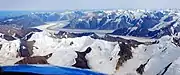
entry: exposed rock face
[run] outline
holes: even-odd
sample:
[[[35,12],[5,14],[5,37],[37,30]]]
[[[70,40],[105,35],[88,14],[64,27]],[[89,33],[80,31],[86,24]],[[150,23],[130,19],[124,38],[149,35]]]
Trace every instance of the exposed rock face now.
[[[24,38],[23,36],[23,40],[27,40],[31,38],[31,36],[35,33],[31,33],[27,34]]]
[[[126,39],[119,37],[114,37],[107,34],[103,37],[98,37],[100,36],[96,35],[91,36],[91,38],[104,40],[112,42],[119,42],[117,41],[122,42],[123,42],[128,44],[133,47],[136,47],[141,44],[146,44],[143,42],[139,42],[135,40],[127,39]]]
[[[89,69],[91,68],[88,66],[87,59],[85,57],[87,53],[89,53],[92,49],[89,47],[88,47],[85,52],[80,52],[76,51],[76,52],[78,56],[75,60],[76,60],[76,63],[73,65],[71,65],[78,68]]]
[[[141,64],[136,70],[136,72],[142,75],[144,71],[145,66],[146,66],[150,59],[149,58],[145,64]]]
[[[7,35],[1,35],[0,37],[4,39],[9,41],[16,40],[14,37]]]
[[[0,51],[2,47],[2,44],[0,44]]]
[[[56,37],[61,38],[73,38],[77,37],[88,36],[96,33],[91,32],[87,33],[76,33],[63,31],[60,31],[56,34],[55,35]]]
[[[32,55],[33,54],[32,49],[33,51],[33,46],[35,42],[36,41],[27,41],[34,33],[32,32],[39,32],[43,31],[35,28],[18,28],[11,26],[0,26],[0,38],[7,40],[7,41],[20,40],[20,47],[18,51],[18,55],[22,57],[28,57]]]
[[[75,43],[71,42],[70,45],[73,45]]]
[[[32,52],[34,46],[33,46],[35,42],[36,41],[31,41],[21,40],[20,46],[19,55],[21,57],[29,57],[33,54],[33,50]]]
[[[136,72],[137,72],[141,75],[143,74],[145,66],[145,64],[141,64],[136,70]]]
[[[119,53],[117,54],[121,57],[118,59],[118,61],[116,65],[116,70],[118,70],[120,66],[122,66],[124,62],[132,58],[133,56],[131,50],[131,46],[128,44],[123,43],[125,42],[118,42],[120,49]]]
[[[85,36],[89,36],[94,39],[106,40],[107,41],[114,42],[118,42],[116,41],[127,43],[131,46],[133,47],[137,47],[138,45],[143,44],[148,45],[155,44],[159,43],[159,41],[149,42],[139,42],[135,40],[130,39],[126,39],[119,37],[110,36],[109,34],[105,34],[105,36],[103,37],[98,36],[97,34],[92,32],[86,33],[76,33],[70,32],[72,33],[64,31],[59,31],[59,33],[54,35],[59,38],[72,38]]]
[[[177,46],[179,46],[180,48],[180,38],[176,37],[174,37],[172,42]]]
[[[52,55],[52,53],[49,54],[45,56],[36,56],[30,57],[26,57],[19,61],[14,64],[49,64],[47,61],[47,59],[51,57]]]
[[[76,36],[71,33],[64,31],[60,31],[56,34],[55,35],[56,37],[61,38],[74,38]]]
[[[18,39],[22,39],[28,34],[31,32],[39,32],[43,31],[35,28],[18,28],[11,26],[0,26],[0,33],[2,34],[1,37],[2,38],[3,38],[9,41],[16,40],[18,37]]]

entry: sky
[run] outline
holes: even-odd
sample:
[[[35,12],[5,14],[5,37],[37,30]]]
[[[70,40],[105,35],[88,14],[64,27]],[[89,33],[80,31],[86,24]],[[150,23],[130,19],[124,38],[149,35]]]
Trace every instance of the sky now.
[[[180,0],[0,0],[0,10],[68,10],[85,9],[155,9],[172,8],[180,8]]]

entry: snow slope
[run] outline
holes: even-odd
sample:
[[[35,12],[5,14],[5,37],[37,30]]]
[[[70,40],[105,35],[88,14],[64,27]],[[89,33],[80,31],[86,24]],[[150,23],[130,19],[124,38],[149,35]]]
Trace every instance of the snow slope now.
[[[173,36],[163,36],[163,37],[159,39],[154,39],[159,41],[159,43],[151,44],[147,45],[143,44],[141,44],[137,47],[133,48],[132,46],[132,50],[133,58],[132,58],[128,60],[121,66],[120,66],[119,70],[116,70],[117,62],[120,57],[118,54],[120,50],[120,48],[118,42],[111,42],[103,40],[98,39],[94,39],[89,36],[78,37],[74,38],[64,38],[60,39],[55,37],[53,37],[51,33],[47,31],[42,31],[44,32],[35,32],[28,41],[31,41],[35,40],[36,41],[34,45],[33,52],[34,52],[32,56],[42,56],[46,55],[50,53],[54,53],[53,54],[47,61],[52,65],[68,67],[72,67],[71,65],[75,64],[76,63],[75,58],[77,58],[77,55],[75,51],[83,52],[89,47],[93,48],[91,49],[93,50],[84,57],[88,60],[88,64],[91,69],[91,70],[108,74],[125,75],[139,75],[136,71],[138,67],[142,64],[148,63],[145,65],[143,75],[152,75],[161,74],[164,72],[164,75],[178,75],[180,74],[179,70],[180,66],[179,65],[180,58],[179,52],[180,54],[180,47],[172,43]],[[19,57],[16,57],[18,53],[17,52],[20,42],[18,39],[13,41],[9,41],[2,39],[0,39],[0,41],[2,45],[2,47],[0,51],[0,65],[14,65],[14,63],[21,59],[23,59]],[[137,38],[139,37],[133,38],[127,38],[127,36],[122,38],[130,39],[133,39],[138,41],[145,42],[149,41],[142,38],[138,39]],[[167,68],[169,69],[164,69],[169,63],[173,63]],[[163,71],[167,70],[166,72]]]
[[[93,39],[88,36],[86,36],[78,38],[66,38],[60,39],[52,38],[46,35],[43,34],[46,32],[41,32],[34,34],[31,39],[28,40],[34,40],[37,42],[34,44],[37,48],[38,46],[38,49],[34,49],[33,52],[34,52],[33,56],[37,56],[38,55],[42,56],[53,52],[52,58],[51,56],[48,60],[48,62],[51,64],[61,66],[69,66],[69,67],[75,63],[75,59],[77,56],[78,55],[74,52],[76,51],[80,51],[81,52],[85,51],[87,47],[91,47],[92,48],[92,52],[87,55],[86,58],[88,59],[89,65],[91,68],[92,66],[92,70],[99,71],[105,73],[113,73],[115,69],[117,58],[118,57],[117,54],[119,50],[118,45],[117,47],[117,42],[109,42],[102,40],[97,40]],[[109,61],[111,57],[116,58],[111,61],[111,62]],[[71,42],[75,43],[71,45],[70,44]],[[107,65],[105,66],[103,68],[103,65]],[[100,59],[102,60],[99,60]],[[94,62],[95,61],[97,62]],[[106,68],[107,67],[109,68]]]
[[[137,67],[138,67],[142,64],[146,63],[148,59],[150,59],[146,66],[145,66],[143,75],[155,75],[157,74],[165,68],[168,64],[172,62],[173,64],[177,64],[178,59],[180,55],[179,56],[179,51],[180,47],[178,47],[171,43],[172,38],[169,36],[165,36],[158,40],[161,41],[157,44],[149,45],[150,46],[143,45],[139,45],[139,47],[133,50],[133,56],[135,56],[131,59],[127,61],[117,74],[123,75],[130,74],[134,75],[138,75],[136,71]],[[171,68],[166,74],[165,72],[165,75],[177,75],[180,73],[177,73],[178,71],[178,69],[173,69],[175,72],[175,73],[174,73]],[[172,69],[173,68],[176,66],[171,66]],[[177,66],[175,67],[177,68]]]
[[[38,39],[42,41],[38,45],[38,41],[35,45],[39,47],[40,50],[45,50],[40,53],[38,52],[36,53],[41,54],[48,54],[48,50],[50,52],[54,52],[53,56],[48,60],[48,62],[55,65],[71,67],[71,65],[75,63],[75,60],[74,60],[77,56],[77,54],[73,51],[84,51],[87,47],[91,47],[92,48],[92,52],[89,53],[86,57],[88,61],[89,65],[92,69],[92,70],[109,74],[114,74],[114,73],[118,75],[135,74],[139,75],[138,74],[136,71],[136,69],[141,65],[139,64],[143,64],[149,59],[150,59],[145,68],[144,69],[144,75],[153,75],[157,74],[161,71],[162,71],[164,67],[165,67],[170,63],[172,62],[174,66],[176,64],[177,66],[177,62],[179,57],[179,50],[180,48],[171,43],[172,39],[173,38],[169,36],[165,36],[158,40],[161,41],[157,44],[147,45],[140,45],[132,50],[133,52],[133,58],[124,63],[124,65],[120,67],[120,70],[116,71],[115,68],[117,61],[119,57],[118,54],[119,50],[120,50],[118,45],[117,42],[110,42],[102,40],[94,39],[91,38],[87,36],[83,36],[85,37],[75,38],[69,38],[59,39],[60,43],[56,44],[58,42],[51,42],[55,40],[55,39],[50,40],[50,39]],[[166,75],[171,75],[175,72],[171,72],[171,69],[169,69]],[[69,44],[72,42],[74,42],[73,46]],[[113,58],[111,62],[110,60],[111,56]],[[50,44],[48,45],[46,41],[47,40]],[[40,49],[42,48],[39,46],[43,46],[44,49]],[[55,45],[57,47],[51,47]],[[172,69],[175,67],[171,66]],[[43,38],[47,38],[45,37],[43,36]],[[36,37],[35,40],[37,39]],[[176,71],[179,69],[175,70]]]
[[[15,62],[21,58],[16,58],[18,55],[17,51],[19,50],[20,42],[19,40],[9,41],[8,41],[4,39],[1,39],[0,37],[0,43],[2,46],[0,52],[0,65],[10,65],[15,63],[13,62]]]

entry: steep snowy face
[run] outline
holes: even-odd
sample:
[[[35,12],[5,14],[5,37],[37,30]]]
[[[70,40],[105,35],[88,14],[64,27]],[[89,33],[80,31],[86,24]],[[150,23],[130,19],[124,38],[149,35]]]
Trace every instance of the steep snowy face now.
[[[149,58],[149,62],[147,63],[147,67],[145,67],[145,73],[143,74],[147,75],[162,74],[164,72],[165,75],[167,73],[165,73],[167,69],[168,71],[168,65],[170,66],[172,66],[168,64],[173,63],[174,63],[174,61],[178,59],[179,55],[179,50],[180,48],[176,46],[172,43],[171,42],[172,38],[168,37],[166,37],[166,36],[162,38],[160,44],[162,45],[158,46],[160,48],[155,50],[157,51],[152,51],[154,52],[151,56],[151,58]],[[151,48],[153,48],[153,46],[155,47],[154,45],[152,45]],[[156,47],[157,48],[157,45]]]
[[[20,47],[20,40],[8,41],[4,39],[0,38],[0,47],[1,45],[0,52],[0,65],[7,65],[14,64],[14,62],[15,62],[20,59],[16,58],[20,55],[18,55],[18,51]]]
[[[2,55],[0,56],[7,58],[5,57],[9,58],[16,57],[19,55],[17,55],[18,53],[17,52],[20,46],[20,41],[19,40],[9,41],[8,41],[4,39],[0,39],[1,41],[1,49],[0,53],[4,55]]]
[[[119,67],[122,69],[116,74],[124,75],[129,74],[137,75],[139,74],[146,75],[175,75],[173,74],[178,75],[178,69],[174,69],[172,70],[175,70],[175,74],[170,68],[175,68],[173,65],[177,63],[179,56],[179,47],[172,43],[172,37],[168,36],[165,36],[160,39],[159,38],[159,43],[150,45],[140,45],[136,48],[132,50],[133,52],[133,58],[127,61],[127,63],[125,63],[123,67]],[[177,68],[177,65],[176,67]]]
[[[20,58],[18,57],[25,56],[29,56],[33,53],[32,50],[33,45],[33,41],[27,41],[31,36],[33,32],[39,31],[39,29],[32,28],[24,29],[15,28],[11,26],[1,26],[0,29],[0,58],[1,56],[0,61],[1,59],[0,63],[1,63],[0,65],[7,65],[12,64]],[[26,53],[26,51],[30,51],[32,53]]]

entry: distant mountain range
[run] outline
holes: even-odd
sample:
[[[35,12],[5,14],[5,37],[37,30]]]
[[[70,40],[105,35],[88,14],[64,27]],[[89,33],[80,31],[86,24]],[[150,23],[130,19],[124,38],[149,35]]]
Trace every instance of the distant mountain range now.
[[[24,27],[24,28],[37,26],[45,24],[48,22],[62,21],[66,20],[70,23],[66,25],[62,28],[75,29],[86,29],[105,30],[116,30],[110,34],[116,35],[120,35],[144,37],[159,38],[164,35],[173,35],[180,31],[179,27],[180,19],[179,21],[180,15],[180,10],[175,9],[163,10],[140,10],[136,9],[138,10],[106,10],[86,11],[76,11],[56,12],[34,12],[27,14],[0,19],[0,25],[10,25],[18,27]]]

